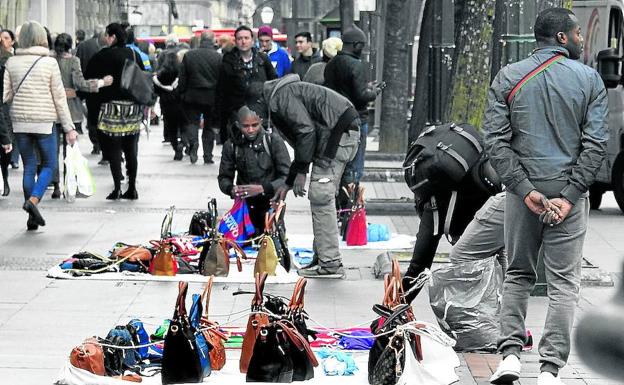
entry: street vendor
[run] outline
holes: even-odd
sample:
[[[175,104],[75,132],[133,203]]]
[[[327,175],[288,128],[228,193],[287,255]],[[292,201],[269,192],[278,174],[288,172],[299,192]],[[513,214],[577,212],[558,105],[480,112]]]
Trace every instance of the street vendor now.
[[[277,188],[283,185],[289,172],[291,161],[285,143],[277,133],[269,133],[262,127],[262,120],[256,113],[245,105],[238,110],[235,125],[239,129],[234,131],[232,137],[226,141],[223,147],[218,179],[220,191],[234,199],[239,198],[246,200],[249,210],[250,218],[258,235],[264,231],[265,214],[270,207],[270,200],[273,196]]]

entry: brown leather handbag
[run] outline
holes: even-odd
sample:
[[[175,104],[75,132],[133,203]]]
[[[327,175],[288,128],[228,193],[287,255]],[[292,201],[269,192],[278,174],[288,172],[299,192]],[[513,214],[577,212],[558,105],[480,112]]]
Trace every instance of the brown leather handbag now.
[[[219,239],[214,239],[211,243],[207,253],[202,253],[203,255],[199,257],[203,259],[200,270],[202,275],[209,276],[213,275],[217,277],[226,277],[229,275],[230,263],[230,250],[233,250],[236,256],[236,262],[239,273],[242,271],[242,265],[241,258],[246,259],[245,253],[235,241],[224,238]]]
[[[203,315],[200,323],[203,335],[206,340],[212,347],[209,354],[211,370],[220,370],[224,367],[226,360],[226,355],[224,343],[229,338],[218,329],[218,323],[211,321],[208,315],[210,299],[214,276],[210,276],[203,293],[202,294],[202,302],[205,302],[205,306],[203,311]]]
[[[124,246],[117,248],[112,252],[111,257],[118,260],[126,258],[128,262],[135,263],[142,263],[151,261],[152,255],[150,251],[144,247],[141,246],[125,245]]]
[[[253,354],[254,346],[261,327],[269,324],[269,317],[265,314],[259,314],[250,314],[248,321],[247,326],[242,345],[241,358],[239,364],[240,373],[246,373],[249,366],[250,360]],[[251,313],[264,311],[263,302],[263,292],[266,280],[268,275],[265,273],[259,274],[258,272],[255,279],[255,294],[251,303]]]
[[[149,267],[150,274],[160,276],[175,276],[178,269],[177,261],[173,255],[171,242],[165,241],[151,241],[152,244],[158,248],[155,257],[151,261]]]
[[[103,350],[101,346],[95,338],[87,338],[81,345],[74,347],[70,355],[70,362],[72,366],[79,368],[100,376],[104,376],[106,375]]]

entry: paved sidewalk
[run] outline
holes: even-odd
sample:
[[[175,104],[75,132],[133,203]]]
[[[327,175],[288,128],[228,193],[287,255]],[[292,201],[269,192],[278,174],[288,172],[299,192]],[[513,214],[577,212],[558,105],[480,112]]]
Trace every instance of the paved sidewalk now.
[[[149,139],[141,137],[138,185],[140,199],[135,202],[108,202],[104,198],[113,187],[108,167],[97,166],[97,156],[87,155],[99,189],[94,197],[69,204],[63,201],[51,201],[48,195],[40,208],[49,225],[36,232],[25,232],[26,215],[21,209],[21,170],[11,171],[11,197],[0,199],[0,330],[0,383],[13,385],[32,384],[50,384],[72,348],[90,334],[104,335],[111,327],[135,317],[142,318],[150,331],[172,314],[177,288],[174,283],[73,281],[51,280],[45,277],[45,269],[67,256],[82,249],[104,252],[116,241],[141,242],[157,237],[165,208],[176,204],[175,228],[184,230],[194,211],[204,207],[208,196],[217,197],[220,210],[226,210],[232,201],[219,192],[215,182],[219,164],[207,166],[172,161],[173,153],[170,146],[161,144],[158,127]],[[305,306],[313,319],[327,327],[343,327],[367,323],[375,317],[370,307],[382,297],[382,281],[373,279],[371,267],[379,250],[360,251],[348,250],[343,253],[347,274],[346,281],[309,280]],[[584,251],[586,260],[613,274],[618,285],[624,253],[624,220],[611,195],[606,195],[601,212],[592,212]],[[226,315],[246,310],[250,299],[244,296],[232,297],[232,293],[240,289],[249,290],[251,285],[214,284],[211,313],[216,320],[242,326],[246,322]],[[484,384],[497,363],[498,355],[462,354],[459,384]],[[286,223],[290,232],[301,234],[312,232],[308,199],[295,199],[289,195]],[[566,384],[613,384],[587,368],[579,361],[574,345],[570,363],[561,373]],[[369,222],[388,224],[394,232],[414,234],[418,221],[411,211],[397,216],[369,216]],[[583,288],[577,319],[598,304],[602,306],[615,292],[614,287]],[[534,335],[536,346],[541,334],[547,300],[543,298],[531,298],[527,325]],[[535,384],[539,359],[535,350],[523,356],[524,370],[520,384]],[[435,322],[426,290],[415,300],[414,307],[419,319]],[[267,292],[289,295],[293,285],[268,285]],[[372,189],[377,197],[384,197],[384,186]],[[83,138],[81,144],[82,152],[88,154],[90,147]],[[191,284],[190,293],[199,293],[201,285]],[[386,185],[392,191],[400,191],[400,186]],[[440,251],[448,251],[450,246],[443,242]]]

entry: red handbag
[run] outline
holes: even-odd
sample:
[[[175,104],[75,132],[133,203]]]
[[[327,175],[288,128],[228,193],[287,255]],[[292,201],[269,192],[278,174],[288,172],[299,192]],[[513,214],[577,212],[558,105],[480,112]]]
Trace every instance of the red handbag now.
[[[358,187],[357,197],[354,208],[348,222],[346,236],[346,242],[348,246],[361,246],[367,244],[367,226],[366,213],[364,205],[364,199],[363,195],[364,191],[364,187]]]

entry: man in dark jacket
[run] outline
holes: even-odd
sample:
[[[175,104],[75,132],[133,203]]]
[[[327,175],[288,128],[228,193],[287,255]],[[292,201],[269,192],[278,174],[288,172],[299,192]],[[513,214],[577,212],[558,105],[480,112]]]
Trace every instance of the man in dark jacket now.
[[[310,32],[299,32],[295,37],[295,47],[299,55],[292,63],[291,72],[298,75],[303,80],[305,75],[312,64],[320,62],[322,59],[320,55],[320,52],[312,47],[312,38]]]
[[[217,84],[217,109],[220,122],[220,137],[223,144],[227,140],[229,125],[234,122],[234,114],[245,104],[263,116],[257,105],[261,95],[253,91],[262,89],[261,85],[266,81],[278,78],[276,72],[267,55],[259,51],[254,47],[253,34],[252,30],[246,26],[240,26],[235,32],[236,47],[225,53],[219,71],[219,76]]]
[[[274,196],[276,189],[283,185],[288,174],[291,160],[284,142],[277,132],[269,133],[262,128],[262,119],[253,111],[244,105],[238,112],[235,126],[239,129],[233,133],[233,137],[227,140],[223,147],[218,179],[220,191],[233,198],[245,198],[249,208],[250,218],[256,230],[257,235],[263,233],[266,213],[270,207],[270,200]]]
[[[82,72],[85,73],[87,69],[88,64],[90,60],[101,48],[106,47],[102,40],[103,39],[104,27],[99,25],[94,28],[94,33],[92,37],[78,45],[76,49],[76,56],[80,59],[81,67]]]
[[[300,81],[297,75],[291,74],[281,79],[267,82],[264,87],[264,99],[268,107],[270,123],[274,123],[285,139],[295,149],[295,159],[291,166],[285,186],[278,188],[274,199],[284,199],[288,190],[292,188],[295,196],[305,196],[305,185],[310,164],[312,165],[308,197],[310,201],[312,215],[314,239],[313,243],[314,257],[313,262],[310,266],[299,270],[299,274],[306,277],[323,277],[340,278],[345,277],[339,250],[335,198],[346,163],[352,160],[356,153],[359,141],[359,119],[357,111],[347,99],[336,92],[324,87]]]
[[[366,147],[366,139],[368,132],[368,115],[367,106],[369,102],[374,101],[381,92],[383,86],[369,87],[366,74],[366,68],[360,57],[367,40],[366,36],[362,30],[354,26],[344,32],[342,37],[343,48],[327,65],[324,72],[325,86],[338,92],[351,101],[360,115],[361,125],[360,136],[360,143],[356,157],[347,167],[343,184],[360,181],[364,167],[364,158]]]
[[[485,143],[492,165],[507,188],[504,225],[506,249],[509,257],[509,265],[504,281],[501,314],[501,334],[498,346],[504,357],[490,381],[495,384],[510,383],[519,378],[521,367],[519,359],[525,339],[525,321],[529,296],[536,282],[538,254],[542,253],[545,266],[549,301],[544,330],[539,346],[541,372],[537,379],[537,385],[563,384],[557,375],[569,357],[571,332],[580,290],[582,253],[589,212],[588,191],[605,158],[606,152],[608,113],[607,93],[599,73],[578,61],[583,51],[583,40],[578,20],[570,10],[562,8],[549,8],[539,14],[535,23],[534,32],[538,47],[529,58],[505,67],[497,74],[489,91],[484,123]]]
[[[214,164],[212,152],[215,138],[211,123],[214,118],[215,95],[221,57],[214,49],[214,32],[208,31],[201,34],[200,47],[189,51],[185,54],[180,70],[178,89],[185,112],[187,122],[184,129],[184,136],[186,144],[190,147],[190,163],[196,163],[198,157],[197,153],[199,145],[198,140],[198,133],[202,114],[204,119],[204,126],[202,134],[202,143],[204,164]]]

